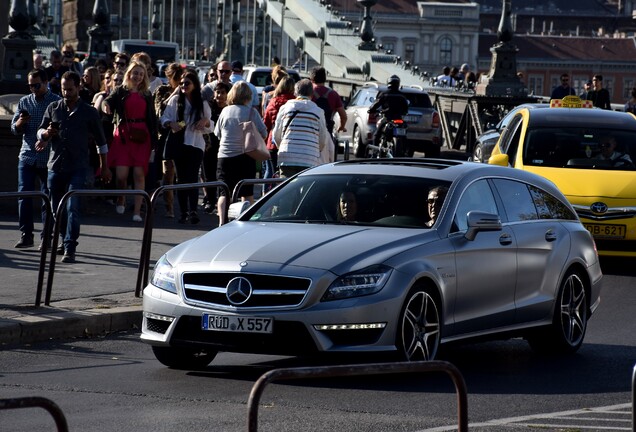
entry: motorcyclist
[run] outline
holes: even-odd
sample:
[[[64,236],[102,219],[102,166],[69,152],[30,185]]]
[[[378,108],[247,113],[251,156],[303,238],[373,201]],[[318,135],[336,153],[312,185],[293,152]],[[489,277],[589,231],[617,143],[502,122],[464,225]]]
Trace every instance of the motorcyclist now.
[[[387,81],[387,90],[379,93],[375,102],[369,108],[368,113],[380,112],[382,114],[375,130],[373,140],[375,146],[379,147],[384,127],[388,121],[393,120],[400,119],[408,113],[408,101],[399,89],[400,87],[400,78],[396,75],[392,75]]]

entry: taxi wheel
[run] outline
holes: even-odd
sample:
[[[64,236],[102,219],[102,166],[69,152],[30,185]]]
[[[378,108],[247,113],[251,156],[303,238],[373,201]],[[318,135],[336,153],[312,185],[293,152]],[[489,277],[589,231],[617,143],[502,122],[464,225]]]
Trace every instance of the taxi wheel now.
[[[585,285],[580,275],[573,271],[569,271],[566,275],[559,290],[552,324],[547,328],[540,330],[528,337],[528,341],[532,349],[540,353],[567,354],[576,352],[582,344],[586,332],[588,313]]]
[[[476,143],[474,148],[473,151],[472,161],[475,162],[484,163],[483,156],[483,151],[482,144],[478,142],[479,143]]]
[[[191,370],[204,369],[214,359],[217,353],[216,351],[206,351],[184,348],[152,346],[152,351],[158,361],[169,368]]]
[[[408,294],[400,316],[398,334],[398,347],[402,360],[413,361],[434,360],[438,350],[441,337],[441,325],[440,304],[432,290],[420,285],[413,288]]]

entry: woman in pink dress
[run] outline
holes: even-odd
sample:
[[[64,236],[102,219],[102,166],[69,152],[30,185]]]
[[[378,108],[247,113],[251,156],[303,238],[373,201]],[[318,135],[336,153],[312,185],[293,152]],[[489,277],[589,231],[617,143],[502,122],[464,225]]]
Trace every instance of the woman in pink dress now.
[[[116,180],[117,188],[126,189],[129,172],[132,167],[134,189],[145,190],[145,177],[148,171],[149,160],[152,148],[156,148],[157,140],[157,123],[152,96],[149,90],[149,81],[145,65],[136,61],[132,61],[125,72],[123,85],[115,88],[104,101],[102,107],[105,114],[113,114],[115,127],[112,143],[109,152],[109,164],[115,167]],[[141,212],[142,196],[134,196],[133,222],[142,222]],[[123,214],[125,210],[125,197],[120,197],[117,202],[116,210],[118,214]]]

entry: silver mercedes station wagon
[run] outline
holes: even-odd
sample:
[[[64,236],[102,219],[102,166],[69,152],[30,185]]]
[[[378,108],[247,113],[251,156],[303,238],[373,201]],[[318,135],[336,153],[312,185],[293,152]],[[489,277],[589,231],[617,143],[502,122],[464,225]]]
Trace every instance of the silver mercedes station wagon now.
[[[574,353],[583,343],[588,320],[599,304],[602,274],[594,242],[566,199],[552,183],[531,173],[497,166],[433,159],[346,160],[309,169],[281,184],[230,223],[176,246],[157,261],[150,284],[144,289],[142,339],[151,345],[156,358],[168,367],[194,369],[207,366],[220,351],[290,355],[325,353],[382,352],[404,360],[435,359],[440,344],[471,338],[525,337],[533,349],[551,353]]]

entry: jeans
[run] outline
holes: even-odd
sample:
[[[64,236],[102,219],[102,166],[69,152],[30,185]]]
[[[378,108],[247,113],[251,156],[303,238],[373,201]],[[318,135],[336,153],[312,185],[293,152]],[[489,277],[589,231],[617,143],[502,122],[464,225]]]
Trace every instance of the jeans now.
[[[29,165],[20,159],[18,166],[18,192],[29,191],[35,191],[36,181],[36,177],[40,182],[40,191],[48,195],[47,180],[47,167],[39,168],[33,165]],[[28,235],[32,234],[34,229],[33,212],[33,206],[31,197],[24,199],[19,199],[18,203],[19,223],[19,228],[21,232]],[[41,208],[41,217],[43,226],[46,219],[46,204],[43,200]],[[40,234],[41,238],[44,236],[43,230]]]
[[[66,209],[62,210],[62,215],[57,215],[58,207],[62,198],[66,192],[73,190],[80,190],[85,189],[86,183],[86,168],[80,168],[70,172],[57,172],[49,171],[48,178],[48,185],[50,192],[53,211],[55,214],[55,218],[61,217],[60,232],[64,239],[64,247],[66,251],[75,252],[75,250],[80,232],[80,196],[75,195],[68,199]]]
[[[190,145],[184,145],[181,150],[177,158],[174,159],[175,168],[176,172],[177,184],[199,183],[199,173],[203,158],[203,150]],[[195,188],[191,189],[177,190],[177,197],[181,213],[186,214],[190,211],[197,211],[198,203],[199,190]]]

